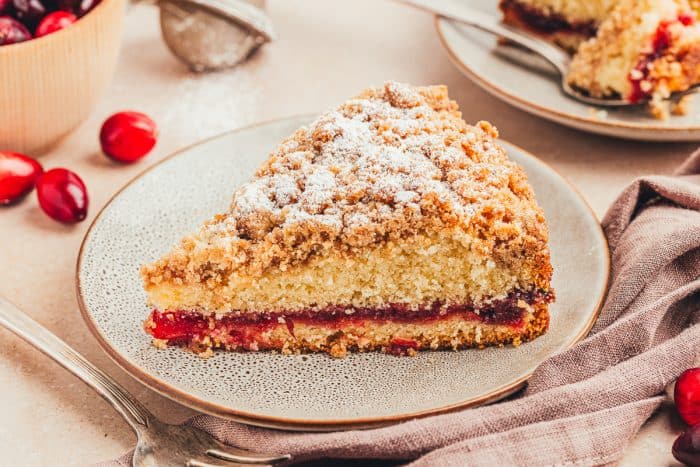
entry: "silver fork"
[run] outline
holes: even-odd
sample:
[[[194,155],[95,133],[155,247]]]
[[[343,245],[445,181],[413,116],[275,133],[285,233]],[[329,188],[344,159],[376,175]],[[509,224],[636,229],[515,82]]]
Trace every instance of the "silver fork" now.
[[[501,22],[498,18],[468,6],[464,0],[396,0],[399,2],[464,24],[506,39],[539,55],[552,64],[560,76],[560,87],[565,94],[579,101],[592,105],[604,107],[628,107],[642,105],[643,101],[632,103],[623,99],[601,99],[591,97],[570,86],[567,80],[567,76],[571,59],[567,52],[539,38],[511,27]],[[677,100],[684,96],[698,92],[700,85],[695,85],[687,90],[673,94],[668,99]]]
[[[270,455],[255,453],[223,444],[205,431],[186,425],[172,425],[161,422],[114,380],[90,363],[86,359],[60,339],[0,296],[0,324],[28,342],[68,370],[101,395],[127,422],[137,434],[137,444],[133,458],[133,467],[168,466],[209,467],[240,466],[244,464],[268,465],[292,459],[290,455]]]

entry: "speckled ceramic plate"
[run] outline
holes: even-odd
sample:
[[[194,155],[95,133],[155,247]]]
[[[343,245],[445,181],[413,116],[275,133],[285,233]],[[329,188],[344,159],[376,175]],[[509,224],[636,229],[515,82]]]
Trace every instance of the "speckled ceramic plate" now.
[[[561,124],[589,132],[637,140],[674,141],[700,141],[700,99],[693,102],[690,114],[685,116],[673,116],[667,120],[657,120],[648,115],[644,109],[639,108],[602,111],[567,97],[560,91],[558,77],[546,62],[511,47],[498,46],[495,36],[438,17],[436,21],[437,31],[451,59],[464,74],[485,90],[512,105],[530,113]],[[493,0],[471,0],[468,5],[498,16],[497,2]]]
[[[87,233],[79,255],[77,271],[79,301],[86,323],[109,355],[134,377],[168,397],[198,410],[252,424],[291,429],[324,430],[367,427],[493,401],[519,389],[537,365],[554,352],[574,344],[586,334],[596,318],[608,279],[608,250],[598,222],[580,195],[548,166],[522,150],[505,143],[510,157],[524,166],[550,224],[556,303],[551,308],[551,329],[545,336],[518,348],[425,352],[411,359],[376,353],[354,354],[339,360],[323,355],[287,356],[270,353],[219,353],[207,360],[178,348],[155,349],[141,327],[148,313],[138,268],[165,253],[180,237],[198,227],[204,220],[228,207],[234,189],[251,175],[277,143],[312,118],[307,116],[282,120],[237,130],[192,146],[163,161],[133,180],[106,205]]]

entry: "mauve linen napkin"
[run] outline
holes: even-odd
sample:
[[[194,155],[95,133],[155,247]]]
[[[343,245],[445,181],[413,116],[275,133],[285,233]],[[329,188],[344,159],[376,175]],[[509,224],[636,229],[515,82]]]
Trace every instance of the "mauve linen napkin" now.
[[[407,422],[385,428],[331,433],[293,433],[253,427],[202,415],[187,422],[211,432],[224,442],[257,451],[293,454],[295,462],[315,459],[342,458],[404,460],[416,466],[438,465],[481,466],[506,465],[597,465],[615,462],[642,425],[661,404],[665,387],[700,356],[700,175],[700,150],[690,157],[673,176],[652,176],[639,179],[626,188],[610,208],[603,221],[612,256],[612,273],[610,289],[599,319],[588,337],[576,346],[553,356],[540,365],[519,397],[505,402]],[[130,465],[130,453],[107,465]]]

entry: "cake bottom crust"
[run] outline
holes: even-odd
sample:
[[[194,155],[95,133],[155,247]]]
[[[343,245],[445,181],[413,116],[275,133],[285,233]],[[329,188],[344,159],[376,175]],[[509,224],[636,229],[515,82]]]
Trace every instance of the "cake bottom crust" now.
[[[212,355],[214,349],[258,351],[263,350],[274,350],[286,354],[311,353],[327,353],[334,357],[343,357],[349,352],[380,351],[396,355],[414,355],[421,350],[484,348],[488,346],[520,345],[545,333],[549,325],[548,303],[538,303],[527,308],[516,322],[505,324],[483,322],[478,315],[471,313],[457,313],[427,320],[401,321],[348,318],[335,323],[323,323],[301,320],[294,321],[281,319],[277,322],[234,327],[217,326],[215,317],[209,318],[208,331],[195,338],[159,339],[157,330],[167,313],[161,314],[154,312],[145,324],[146,331],[155,337],[154,342],[155,346],[184,345],[204,357]]]

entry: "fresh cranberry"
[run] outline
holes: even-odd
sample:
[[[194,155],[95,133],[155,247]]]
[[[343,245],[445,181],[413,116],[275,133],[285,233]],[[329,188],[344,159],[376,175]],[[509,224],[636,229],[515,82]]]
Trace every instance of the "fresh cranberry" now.
[[[62,168],[54,168],[41,175],[37,182],[37,196],[42,210],[50,217],[60,222],[68,224],[80,222],[86,218],[89,200],[86,188],[80,177],[73,172]]]
[[[56,0],[57,9],[74,13],[77,17],[81,17],[94,8],[98,3],[99,5],[100,0]]]
[[[693,368],[686,371],[680,376],[675,385],[674,398],[679,414],[685,422],[692,426],[700,423],[700,368]]]
[[[63,11],[56,11],[45,16],[38,25],[35,32],[35,37],[41,37],[52,33],[67,27],[74,23],[78,19],[75,15],[69,12]]]
[[[9,0],[0,0],[0,14],[4,14],[3,13],[7,8],[10,2]]]
[[[81,0],[55,0],[55,7],[57,10],[70,12],[76,14],[80,1]]]
[[[47,9],[41,0],[12,0],[12,4],[15,17],[30,29],[34,29],[39,22],[47,13]]]
[[[100,140],[103,152],[109,157],[122,163],[132,163],[144,157],[153,147],[156,143],[157,137],[157,127],[153,120],[140,112],[126,111],[114,114],[103,123],[100,133]]]
[[[27,28],[21,23],[10,17],[4,16],[0,18],[0,46],[4,45],[8,45],[21,42],[26,41],[32,38],[31,34]]]
[[[97,5],[100,3],[100,0],[80,0],[75,11],[78,17],[82,17],[90,11]]]
[[[0,205],[5,205],[14,203],[18,201],[28,194],[34,187],[38,178],[43,171],[42,167],[37,161],[19,153],[7,152],[0,151]]]
[[[674,457],[685,464],[692,467],[700,467],[700,424],[699,424],[692,427],[678,437],[673,444],[672,452]]]

